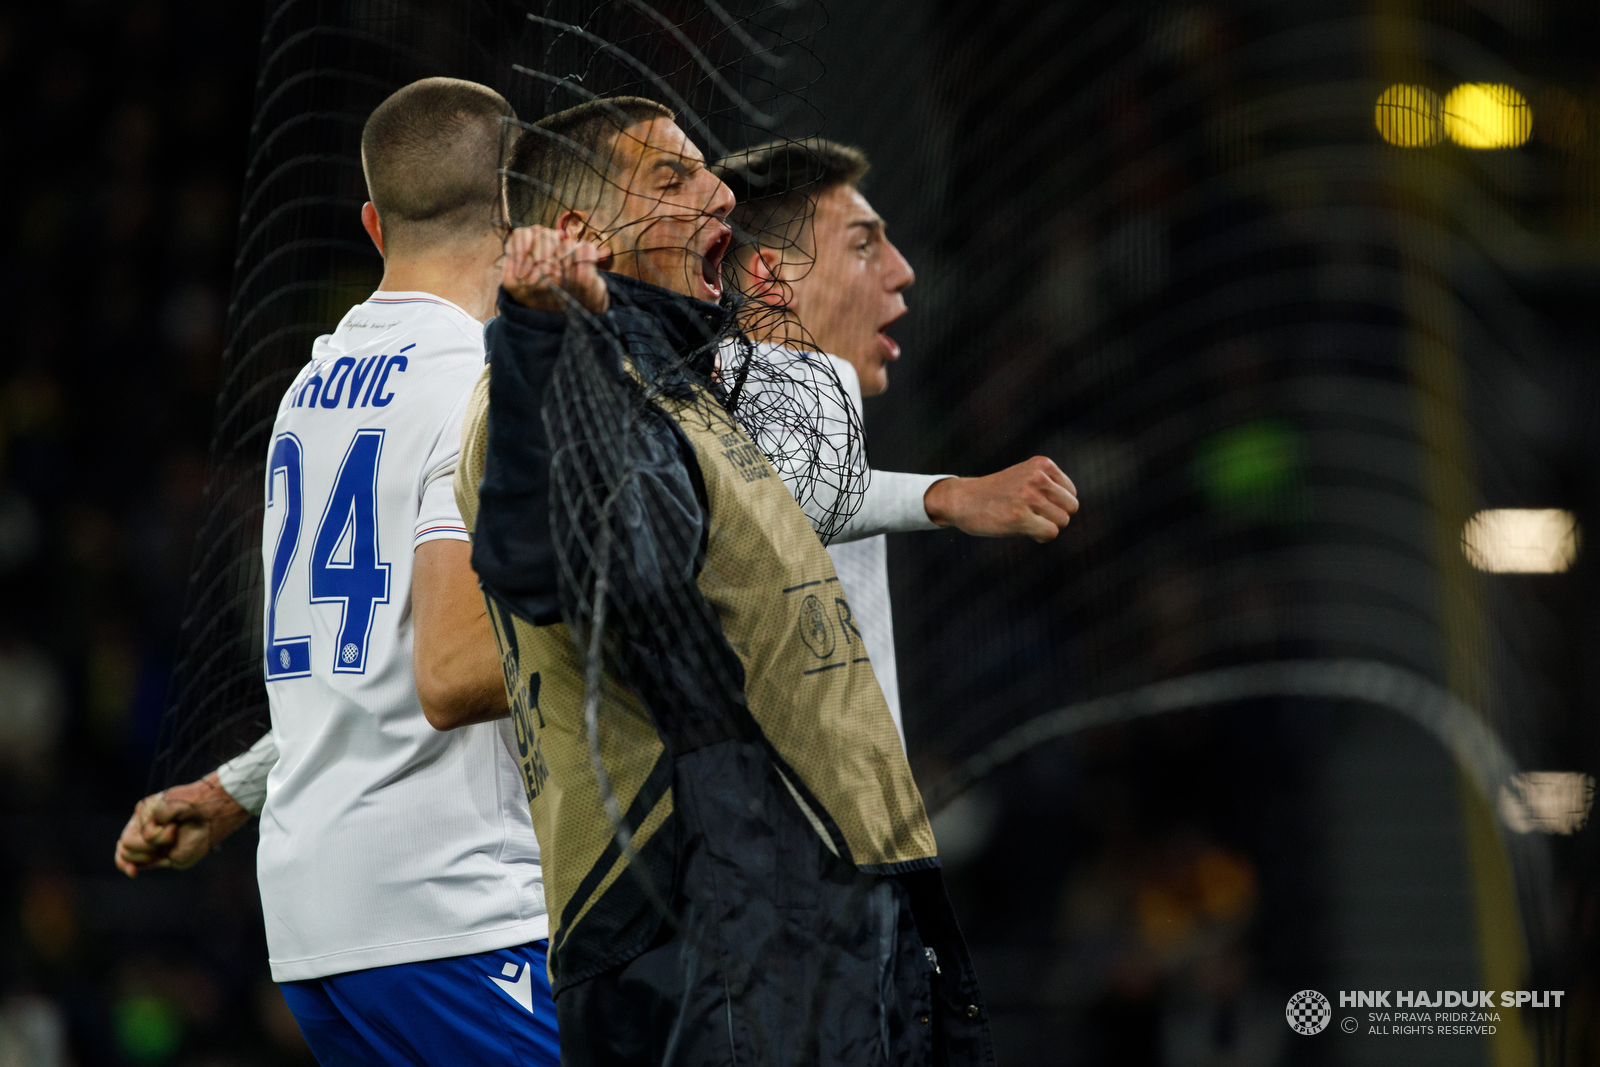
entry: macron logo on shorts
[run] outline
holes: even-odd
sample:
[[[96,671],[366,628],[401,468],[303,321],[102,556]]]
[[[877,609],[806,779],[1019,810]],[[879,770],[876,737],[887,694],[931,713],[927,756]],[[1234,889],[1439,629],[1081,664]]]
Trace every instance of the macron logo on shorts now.
[[[525,963],[518,978],[514,982],[506,979],[518,974],[516,963],[506,962],[501,973],[507,977],[485,976],[510,998],[532,1014],[532,995],[531,964]]]

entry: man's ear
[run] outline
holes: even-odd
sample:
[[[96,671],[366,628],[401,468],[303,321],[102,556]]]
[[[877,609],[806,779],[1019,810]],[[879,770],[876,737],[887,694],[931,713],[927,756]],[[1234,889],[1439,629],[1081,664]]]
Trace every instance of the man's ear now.
[[[380,219],[373,203],[369,201],[363,205],[361,213],[362,224],[381,256],[385,255],[384,243]]]
[[[793,288],[784,276],[784,264],[781,249],[758,247],[748,260],[747,269],[752,279],[749,297],[776,306],[792,306],[794,302]]]
[[[565,237],[571,240],[583,240],[588,239],[589,230],[587,216],[585,212],[570,209],[565,211],[557,218],[554,228]]]
[[[613,252],[603,237],[589,226],[588,213],[576,210],[567,210],[558,217],[555,224],[555,229],[569,240],[593,242],[599,249],[600,257],[596,265],[600,270],[610,270],[613,262]]]

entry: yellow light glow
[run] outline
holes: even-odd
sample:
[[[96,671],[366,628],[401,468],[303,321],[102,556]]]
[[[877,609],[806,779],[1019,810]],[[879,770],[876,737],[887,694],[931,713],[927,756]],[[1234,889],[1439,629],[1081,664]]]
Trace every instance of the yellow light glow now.
[[[1375,123],[1382,138],[1388,143],[1402,147],[1427,147],[1440,143],[1445,137],[1441,113],[1441,103],[1437,94],[1423,86],[1399,84],[1388,87],[1378,98],[1375,109]]]
[[[1531,135],[1533,123],[1532,111],[1523,95],[1509,86],[1483,83],[1470,83],[1457,86],[1446,97],[1443,104],[1443,124],[1450,139],[1461,146],[1474,149],[1499,149],[1515,147],[1525,143]]]
[[[1462,533],[1463,551],[1472,565],[1481,570],[1496,573],[1556,573],[1566,571],[1576,558],[1579,541],[1578,527],[1572,513],[1554,509],[1497,509],[1477,512],[1467,523]]]
[[[1501,788],[1498,805],[1502,820],[1514,832],[1526,834],[1533,832],[1572,834],[1583,828],[1587,821],[1593,804],[1595,783],[1593,777],[1577,772],[1528,772],[1512,776]]]

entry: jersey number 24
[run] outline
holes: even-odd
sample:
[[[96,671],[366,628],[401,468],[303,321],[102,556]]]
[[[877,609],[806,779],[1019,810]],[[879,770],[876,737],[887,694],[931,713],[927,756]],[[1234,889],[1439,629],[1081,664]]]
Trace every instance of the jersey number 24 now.
[[[364,673],[376,605],[389,602],[389,564],[380,561],[376,506],[378,470],[385,430],[367,428],[356,432],[340,465],[313,540],[309,562],[309,603],[338,603],[342,608],[332,666],[333,673]],[[282,433],[276,438],[270,455],[267,485],[269,507],[281,502],[274,500],[280,471],[283,477],[285,514],[271,561],[265,668],[268,681],[306,676],[311,673],[311,637],[280,637],[277,632],[277,608],[300,542],[303,513],[303,446],[294,433]]]

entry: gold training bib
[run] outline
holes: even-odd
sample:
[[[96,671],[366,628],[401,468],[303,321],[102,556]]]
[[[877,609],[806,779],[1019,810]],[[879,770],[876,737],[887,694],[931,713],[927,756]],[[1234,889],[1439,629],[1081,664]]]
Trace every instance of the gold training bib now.
[[[709,503],[706,554],[697,585],[719,617],[724,636],[744,666],[746,703],[759,728],[837,826],[855,864],[865,867],[933,860],[937,851],[926,813],[830,558],[788,490],[759,449],[711,397],[699,390],[692,401],[656,400],[693,446]],[[524,781],[539,842],[553,947],[589,915],[626,867],[595,781],[584,722],[582,666],[565,625],[533,626],[490,601],[490,612],[503,663]],[[642,852],[673,811],[669,767],[649,714],[633,693],[614,679],[606,679],[601,711],[602,756],[619,807],[637,818],[632,845]],[[456,483],[458,505],[469,530],[475,529],[488,435],[488,369],[484,370],[469,404]]]

